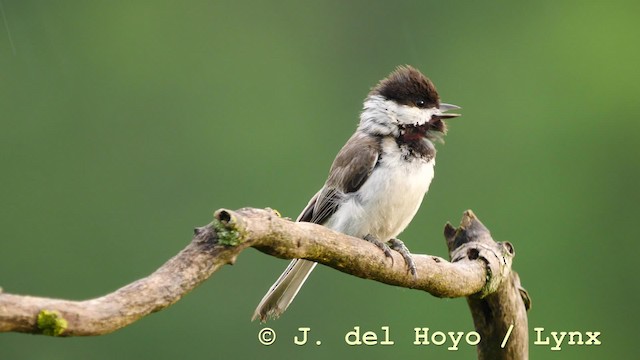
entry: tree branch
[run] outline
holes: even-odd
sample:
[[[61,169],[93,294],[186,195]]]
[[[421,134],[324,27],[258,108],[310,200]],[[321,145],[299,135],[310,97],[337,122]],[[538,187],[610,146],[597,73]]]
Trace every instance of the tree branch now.
[[[522,358],[501,356],[526,354],[527,335],[526,328],[525,291],[521,288],[516,274],[510,271],[514,248],[508,243],[495,243],[487,230],[470,211],[465,212],[460,228],[456,229],[447,223],[445,234],[452,261],[429,255],[413,255],[418,270],[415,279],[408,271],[400,254],[393,252],[391,261],[374,245],[311,223],[297,223],[280,218],[276,211],[247,208],[236,211],[222,209],[215,212],[213,222],[197,229],[190,244],[151,275],[136,281],[102,297],[83,301],[75,301],[9,294],[0,292],[0,332],[18,332],[59,336],[81,336],[106,334],[125,326],[149,314],[170,306],[209,277],[223,265],[234,263],[238,255],[246,248],[253,247],[267,254],[285,259],[302,258],[323,264],[352,275],[393,285],[427,291],[437,297],[468,297],[476,327],[482,338],[479,350],[485,345],[493,349],[492,359]],[[504,331],[511,323],[523,328],[515,329],[506,349],[494,349],[504,336]]]
[[[492,238],[489,231],[470,210],[465,212],[459,228],[455,230],[449,223],[445,227],[445,235],[451,256],[454,262],[460,257],[483,260],[487,266],[487,284],[482,291],[467,297],[467,301],[471,311],[475,327],[482,340],[477,347],[478,359],[483,360],[516,359],[521,360],[528,359],[528,330],[527,311],[532,304],[527,291],[521,286],[518,274],[511,270],[512,260],[515,255],[515,251],[512,244],[508,242],[495,242]]]

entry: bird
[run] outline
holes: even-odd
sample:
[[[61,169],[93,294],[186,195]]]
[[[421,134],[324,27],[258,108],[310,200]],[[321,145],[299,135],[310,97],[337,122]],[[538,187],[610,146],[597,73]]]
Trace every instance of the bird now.
[[[434,143],[441,142],[447,131],[447,125],[443,120],[454,118],[461,115],[447,112],[461,107],[442,102],[432,81],[411,65],[401,65],[374,86],[366,96],[356,130],[338,153],[332,164],[324,186],[313,196],[295,221],[316,223],[345,234],[373,243],[389,258],[392,250],[398,251],[406,262],[407,270],[416,277],[416,266],[407,247],[397,237],[410,223],[418,210],[434,176],[436,149]],[[291,303],[317,264],[306,259],[294,259],[262,298],[254,313],[252,320],[258,319],[262,322],[279,317]]]

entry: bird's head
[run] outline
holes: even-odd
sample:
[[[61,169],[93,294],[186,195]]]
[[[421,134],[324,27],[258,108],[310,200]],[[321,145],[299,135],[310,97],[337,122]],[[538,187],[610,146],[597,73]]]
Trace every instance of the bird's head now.
[[[363,131],[376,135],[393,135],[399,139],[407,142],[425,139],[436,140],[446,133],[447,127],[443,120],[460,116],[459,114],[445,113],[449,110],[459,109],[459,107],[451,104],[441,103],[438,93],[433,83],[418,70],[410,66],[400,66],[388,76],[379,82],[371,91],[365,101],[360,123],[360,127]]]

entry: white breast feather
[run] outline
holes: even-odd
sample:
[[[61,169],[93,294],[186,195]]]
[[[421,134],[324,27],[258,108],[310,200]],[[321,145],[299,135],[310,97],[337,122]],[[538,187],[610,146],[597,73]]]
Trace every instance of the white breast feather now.
[[[386,241],[399,235],[408,225],[414,217],[433,178],[434,172],[435,159],[428,161],[416,158],[407,163],[394,139],[386,138],[382,144],[382,154],[381,161],[371,175],[357,192],[349,194],[338,210],[325,225],[339,232],[362,238],[369,233],[381,240]]]

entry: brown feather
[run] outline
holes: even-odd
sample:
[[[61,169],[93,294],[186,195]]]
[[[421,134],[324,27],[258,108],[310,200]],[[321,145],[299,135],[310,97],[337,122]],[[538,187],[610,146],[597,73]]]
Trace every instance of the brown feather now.
[[[395,71],[377,84],[372,90],[370,95],[381,95],[387,99],[396,101],[399,104],[429,108],[432,107],[438,107],[440,103],[439,95],[433,83],[418,70],[408,65],[397,67]],[[419,106],[419,101],[423,104]]]
[[[345,194],[357,191],[370,175],[378,160],[380,152],[380,139],[359,133],[355,133],[347,142],[338,154],[332,165],[329,176],[323,188],[314,196],[298,218],[298,221],[310,222],[322,224],[333,214],[337,211],[342,198]]]

